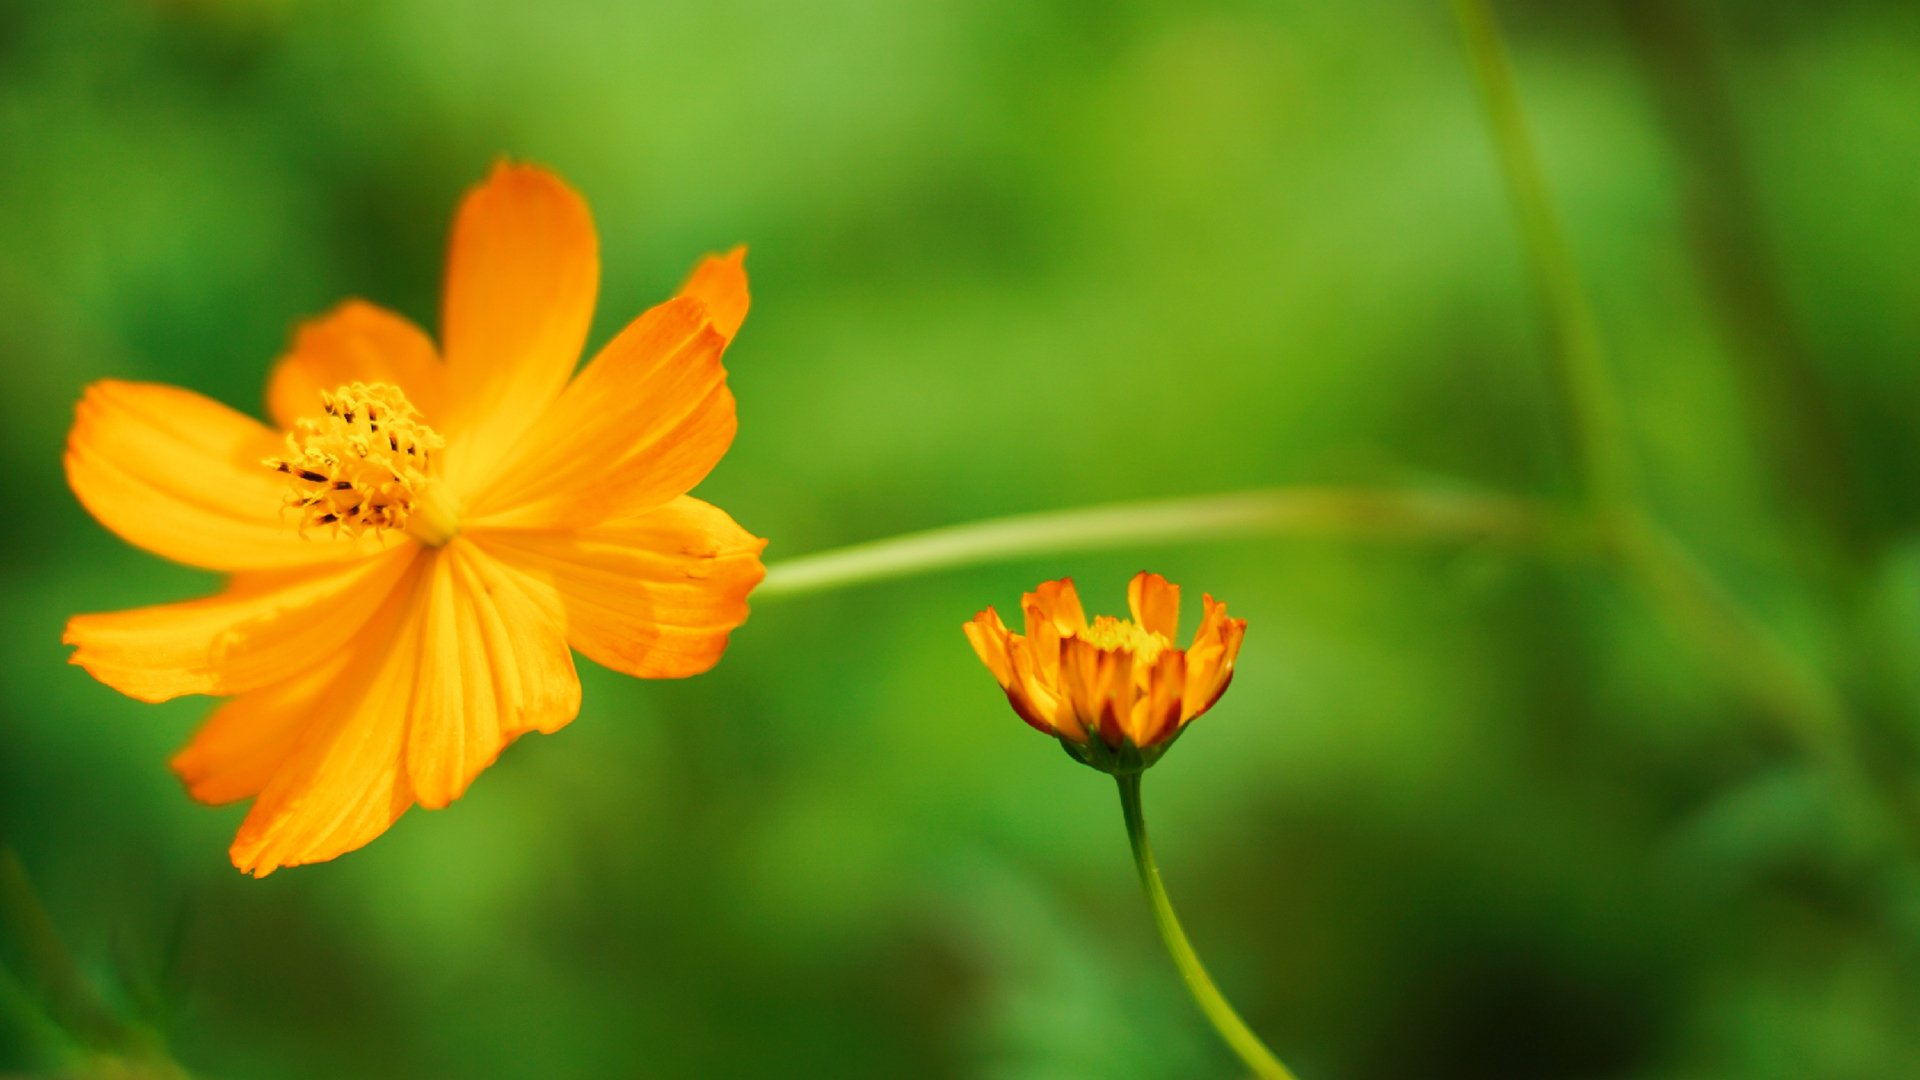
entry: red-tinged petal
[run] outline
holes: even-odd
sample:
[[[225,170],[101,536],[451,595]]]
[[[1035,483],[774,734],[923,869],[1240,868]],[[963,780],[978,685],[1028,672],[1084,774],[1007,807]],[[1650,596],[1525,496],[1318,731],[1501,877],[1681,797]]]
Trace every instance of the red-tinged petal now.
[[[1146,691],[1135,707],[1135,744],[1144,747],[1158,744],[1172,735],[1180,726],[1186,675],[1187,656],[1178,649],[1166,649],[1160,653],[1148,678]]]
[[[1111,655],[1089,642],[1076,638],[1067,638],[1061,643],[1061,687],[1066,700],[1061,712],[1074,714],[1083,728],[1093,728],[1108,745],[1117,746],[1123,733],[1111,709],[1109,688],[1114,669]]]
[[[470,503],[468,519],[476,525],[519,528],[573,528],[644,513],[686,493],[712,469],[730,445],[738,425],[720,356],[727,340],[714,327],[700,300],[683,296],[646,312],[610,343],[551,406],[490,483]]]
[[[1076,716],[1060,685],[1037,664],[1031,639],[1012,634],[1009,639],[1009,656],[1014,676],[1007,690],[1010,701],[1018,714],[1036,729],[1075,742],[1084,742],[1088,735]]]
[[[369,535],[358,540],[314,532],[302,537],[292,515],[283,513],[289,491],[284,478],[261,463],[285,450],[281,437],[251,418],[192,392],[164,385],[105,381],[90,386],[79,406],[64,460],[69,484],[81,502],[102,524],[129,542],[167,558],[208,569],[242,571],[295,567],[361,558],[382,550],[379,538]]]
[[[155,703],[186,694],[231,695],[269,686],[331,658],[352,642],[402,577],[417,550],[411,541],[402,540],[388,553],[355,563],[296,574],[281,572],[236,577],[224,593],[202,600],[71,618],[63,640],[77,648],[69,659],[104,683],[134,698]]]
[[[468,535],[512,571],[553,588],[565,612],[567,638],[574,648],[600,664],[642,678],[686,677],[706,671],[720,659],[731,631],[747,618],[747,595],[765,574],[758,555],[766,542],[749,534],[717,507],[684,495],[645,515],[573,530],[472,529]]]
[[[1008,650],[1009,632],[995,610],[989,607],[962,626],[976,653],[1003,688],[1011,683],[1013,676]]]
[[[1128,649],[1109,650],[1099,649],[1097,653],[1100,670],[1100,698],[1098,704],[1101,731],[1111,744],[1117,745],[1121,736],[1142,746],[1142,733],[1133,724],[1136,703],[1140,696],[1134,673],[1135,657]]]
[[[292,429],[299,419],[318,415],[322,407],[321,394],[355,382],[391,384],[400,388],[429,424],[441,422],[445,394],[443,365],[428,334],[405,318],[365,301],[349,300],[323,316],[300,325],[290,349],[275,368],[268,387],[268,412],[282,428]]]
[[[503,162],[463,200],[454,224],[445,289],[442,336],[448,382],[448,417],[431,421],[458,446],[447,458],[448,477],[461,493],[475,492],[563,388],[581,355],[594,307],[599,272],[597,235],[586,203],[561,180],[540,168]]]
[[[1202,625],[1187,653],[1187,675],[1182,708],[1182,724],[1203,713],[1217,701],[1231,679],[1233,667],[1246,627],[1246,620],[1229,618],[1224,605],[1204,595]]]

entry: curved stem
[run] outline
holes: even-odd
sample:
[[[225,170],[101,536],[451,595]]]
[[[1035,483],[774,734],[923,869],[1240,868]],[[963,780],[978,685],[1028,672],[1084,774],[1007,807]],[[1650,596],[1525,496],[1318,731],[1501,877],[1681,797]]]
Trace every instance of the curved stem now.
[[[1834,777],[1848,825],[1877,843],[1883,841],[1920,856],[1920,809],[1905,783],[1876,762],[1863,744],[1844,696],[1818,668],[1798,655],[1760,616],[1748,609],[1675,538],[1646,516],[1622,515],[1613,534],[1620,568],[1685,638],[1691,638],[1710,667],[1717,667],[1729,688],[1747,698],[1810,763]]]
[[[1225,1042],[1256,1075],[1264,1080],[1295,1080],[1294,1074],[1275,1056],[1241,1018],[1213,982],[1185,936],[1166,893],[1148,839],[1141,804],[1141,775],[1135,774],[1116,776],[1128,834],[1143,887],[1164,942],[1194,999]]]
[[[924,531],[775,562],[755,594],[756,600],[824,591],[938,570],[1061,552],[1127,547],[1144,543],[1224,539],[1249,536],[1324,535],[1421,539],[1485,539],[1537,544],[1568,530],[1559,510],[1533,500],[1505,495],[1464,492],[1288,487],[1209,496],[1135,502],[1014,516]]]
[[[13,968],[21,998],[35,1003],[47,1022],[46,1033],[70,1042],[52,1049],[81,1058],[96,1058],[153,1080],[185,1080],[190,1074],[171,1057],[157,1033],[114,1013],[84,976],[72,953],[60,938],[18,855],[10,848],[0,847],[0,969]]]
[[[1587,498],[1602,508],[1625,501],[1631,481],[1629,463],[1604,352],[1591,308],[1580,282],[1572,252],[1550,198],[1544,173],[1525,122],[1512,65],[1489,0],[1453,0],[1453,8],[1481,95],[1522,238],[1545,302],[1550,329],[1555,339],[1556,372],[1571,425]]]
[[[1920,848],[1920,808],[1910,808],[1910,796],[1877,780],[1845,697],[1816,668],[1800,660],[1758,615],[1738,605],[1728,590],[1636,503],[1630,458],[1599,332],[1525,121],[1511,60],[1490,0],[1450,0],[1482,99],[1522,237],[1545,303],[1556,346],[1554,357],[1582,466],[1584,494],[1619,563],[1653,603],[1716,658],[1732,681],[1768,709],[1804,753],[1836,775],[1856,814],[1872,828],[1896,830],[1904,844]]]

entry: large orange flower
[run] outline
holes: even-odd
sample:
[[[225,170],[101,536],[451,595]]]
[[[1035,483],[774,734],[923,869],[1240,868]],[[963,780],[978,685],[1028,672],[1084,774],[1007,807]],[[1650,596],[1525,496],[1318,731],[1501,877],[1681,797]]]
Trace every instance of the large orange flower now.
[[[302,327],[269,381],[268,410],[285,435],[196,393],[161,385],[105,381],[88,388],[69,439],[65,465],[72,490],[100,522],[133,544],[180,562],[233,574],[227,589],[207,600],[71,619],[66,634],[74,662],[114,689],[148,702],[194,693],[229,697],[171,763],[194,797],[209,803],[254,799],[230,851],[236,867],[255,873],[328,859],[371,842],[411,806],[446,807],[520,733],[557,731],[576,715],[581,692],[569,647],[613,669],[646,678],[690,676],[715,665],[762,574],[763,544],[718,508],[687,495],[731,445],[737,420],[720,358],[749,307],[741,251],[703,261],[677,297],[641,315],[574,377],[599,279],[597,237],[585,202],[554,175],[504,162],[462,202],[455,222],[444,294],[441,349],[404,317],[355,300]]]
[[[1180,589],[1157,574],[1141,572],[1128,585],[1130,620],[1101,615],[1088,622],[1072,579],[1044,582],[1022,597],[1026,634],[1012,633],[991,606],[963,626],[976,653],[1001,685],[1015,711],[1032,727],[1058,738],[1074,758],[1107,772],[1134,773],[1154,763],[1191,720],[1210,709],[1229,685],[1246,627],[1246,620],[1227,617],[1225,604],[1204,595],[1202,623],[1189,647],[1177,647]]]

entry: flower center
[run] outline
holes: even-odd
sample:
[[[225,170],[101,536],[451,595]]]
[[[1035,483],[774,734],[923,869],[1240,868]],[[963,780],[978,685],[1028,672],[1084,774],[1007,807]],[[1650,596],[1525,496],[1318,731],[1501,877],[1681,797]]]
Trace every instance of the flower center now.
[[[1107,650],[1124,650],[1133,653],[1137,664],[1151,665],[1163,650],[1171,646],[1171,641],[1163,635],[1145,629],[1128,620],[1100,614],[1094,618],[1081,638],[1097,647]]]
[[[299,420],[286,436],[287,456],[265,459],[265,465],[287,475],[292,489],[286,505],[301,512],[300,531],[320,525],[358,537],[367,531],[402,530],[433,547],[444,543],[458,531],[457,512],[436,477],[435,456],[445,447],[445,440],[423,421],[401,389],[385,383],[354,383],[321,394],[323,415]]]

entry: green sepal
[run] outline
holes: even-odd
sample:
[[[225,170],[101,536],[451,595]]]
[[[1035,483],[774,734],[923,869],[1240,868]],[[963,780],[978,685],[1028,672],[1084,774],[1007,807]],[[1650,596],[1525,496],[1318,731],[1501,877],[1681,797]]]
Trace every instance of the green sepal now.
[[[1096,735],[1084,743],[1060,738],[1059,743],[1068,755],[1079,763],[1116,777],[1138,775],[1150,768],[1162,757],[1183,731],[1183,727],[1167,739],[1148,747],[1139,747],[1124,735],[1118,747],[1110,746]]]

